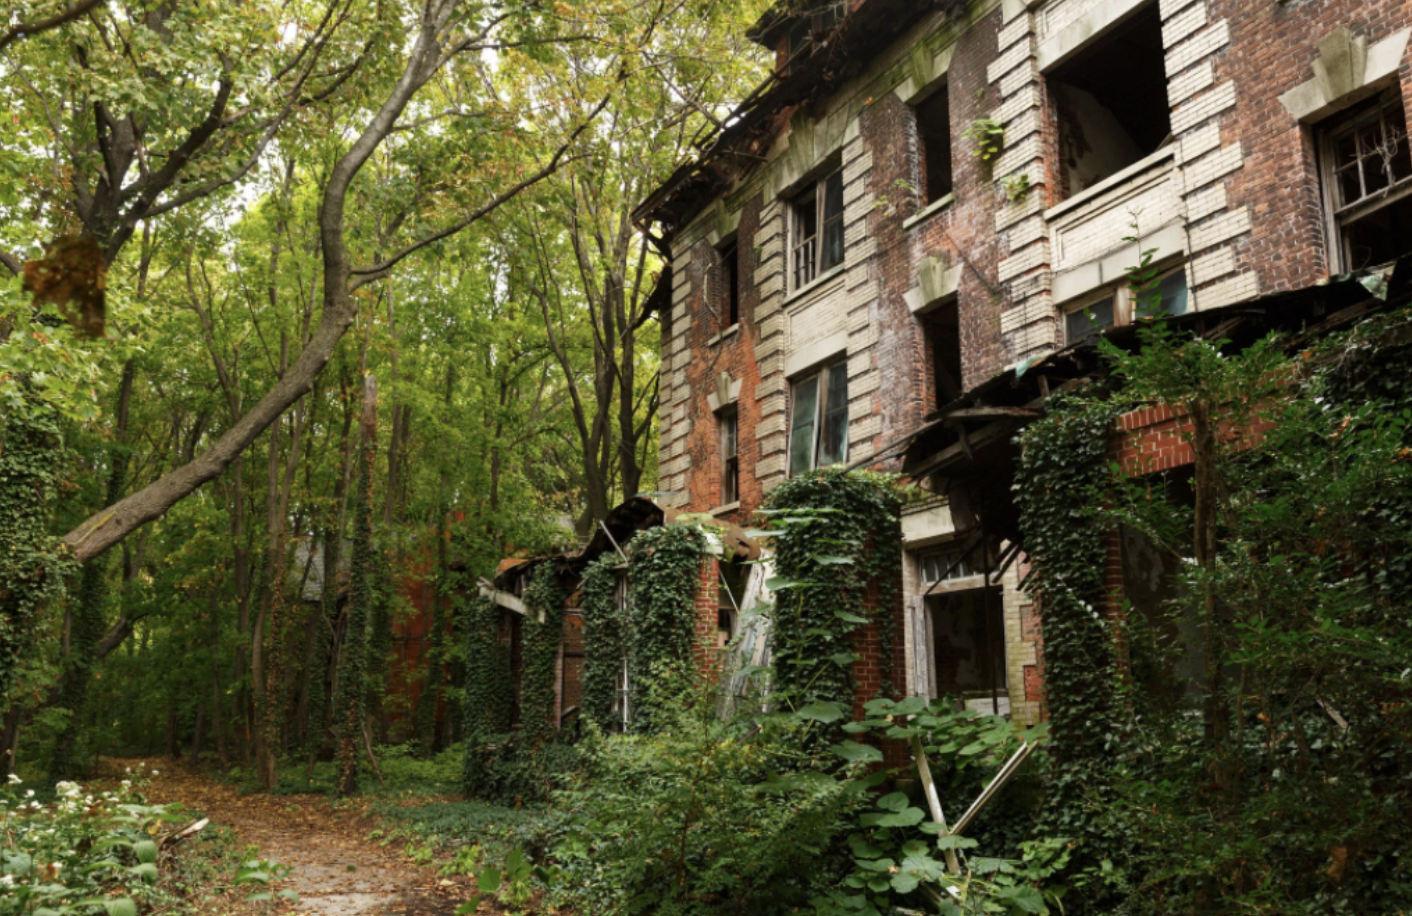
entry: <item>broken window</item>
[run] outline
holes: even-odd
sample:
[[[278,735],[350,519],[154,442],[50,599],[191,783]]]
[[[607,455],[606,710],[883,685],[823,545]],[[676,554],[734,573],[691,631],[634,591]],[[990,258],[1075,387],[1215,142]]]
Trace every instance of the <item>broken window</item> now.
[[[1097,298],[1067,310],[1065,316],[1065,339],[1067,344],[1073,344],[1115,326],[1126,326],[1136,319],[1166,315],[1182,315],[1190,309],[1190,299],[1185,265],[1163,270],[1155,280],[1150,293],[1153,298],[1150,303],[1137,301],[1128,286],[1106,290]],[[1146,308],[1156,309],[1151,315],[1143,314]]]
[[[791,203],[791,229],[793,280],[793,288],[797,290],[811,282],[820,274],[842,264],[844,251],[843,218],[843,176],[841,168],[823,179],[810,185]]]
[[[811,469],[842,463],[846,458],[848,406],[846,361],[840,361],[791,384],[792,408],[789,448],[790,475],[795,475]]]
[[[738,416],[734,409],[718,415],[722,468],[720,505],[727,505],[739,502]]]
[[[1394,90],[1354,110],[1323,130],[1321,154],[1337,238],[1337,255],[1344,270],[1355,270],[1392,261],[1412,248],[1412,157],[1409,153],[1405,111],[1400,95]]]
[[[744,597],[748,568],[745,563],[722,560],[718,562],[718,580],[717,647],[723,649],[736,635],[741,603]]]
[[[952,193],[953,187],[951,155],[951,136],[948,86],[943,86],[915,106],[914,110],[923,171],[923,203],[929,205]]]
[[[788,32],[786,48],[786,74],[795,72],[801,64],[827,43],[828,37],[847,14],[847,6],[844,0],[829,0],[811,11],[800,13]]]
[[[958,302],[954,299],[919,315],[925,338],[937,407],[943,406],[959,398],[964,393],[961,384],[961,352]]]
[[[933,697],[957,697],[968,707],[987,713],[1009,714],[1009,698],[1006,674],[1002,602],[998,589],[972,588],[927,596],[925,600],[930,619]]]
[[[1170,116],[1159,10],[1155,0],[1046,76],[1056,108],[1062,196],[1068,198],[1093,186],[1156,152],[1171,140]]]
[[[717,299],[717,311],[718,331],[723,331],[739,323],[739,303],[740,299],[738,245],[733,241],[717,250],[717,276],[718,280]]]

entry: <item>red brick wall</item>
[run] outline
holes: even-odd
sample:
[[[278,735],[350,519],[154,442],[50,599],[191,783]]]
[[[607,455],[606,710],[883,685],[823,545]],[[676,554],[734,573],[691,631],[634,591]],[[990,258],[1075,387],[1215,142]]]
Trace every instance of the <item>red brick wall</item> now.
[[[1226,181],[1231,206],[1251,205],[1254,231],[1237,242],[1237,255],[1244,266],[1258,272],[1262,294],[1297,288],[1323,280],[1329,270],[1320,196],[1320,183],[1311,129],[1300,126],[1279,100],[1280,95],[1313,77],[1311,64],[1318,56],[1317,42],[1344,25],[1373,44],[1412,22],[1412,3],[1405,0],[1309,0],[1302,2],[1250,2],[1246,0],[1208,0],[1211,20],[1227,19],[1232,39],[1228,48],[1216,58],[1215,84],[1234,79],[1237,93],[1237,106],[1222,116],[1222,137],[1239,137],[1245,164]],[[1404,57],[1400,73],[1404,104],[1412,111],[1412,58]]]

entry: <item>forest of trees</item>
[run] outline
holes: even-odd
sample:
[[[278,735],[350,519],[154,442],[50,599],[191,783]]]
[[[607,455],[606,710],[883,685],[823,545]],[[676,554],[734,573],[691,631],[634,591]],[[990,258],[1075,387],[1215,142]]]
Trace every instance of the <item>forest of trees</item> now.
[[[0,537],[27,552],[0,562],[0,687],[6,698],[0,749],[59,778],[80,774],[96,754],[142,751],[207,753],[254,768],[266,787],[279,783],[279,761],[333,752],[341,703],[369,701],[374,738],[437,745],[433,705],[457,684],[442,599],[436,605],[421,709],[381,709],[392,625],[413,610],[401,596],[411,581],[440,596],[493,571],[500,556],[572,543],[623,497],[654,489],[658,326],[647,305],[662,267],[661,254],[628,215],[764,71],[741,34],[762,5],[738,0],[561,3],[436,0],[402,5],[350,0],[230,3],[35,0],[18,9],[0,43],[0,97],[9,116],[0,150],[0,396],[6,414],[0,488],[17,511]],[[349,633],[366,633],[365,698],[333,676],[363,647]],[[363,629],[338,595],[371,588]]]

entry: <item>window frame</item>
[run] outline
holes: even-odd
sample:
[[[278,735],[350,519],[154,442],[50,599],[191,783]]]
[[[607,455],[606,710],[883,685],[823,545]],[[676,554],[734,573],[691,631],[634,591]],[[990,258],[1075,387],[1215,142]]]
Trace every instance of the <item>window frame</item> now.
[[[847,359],[843,358],[825,364],[790,381],[789,425],[786,440],[786,460],[788,476],[793,477],[808,471],[837,464],[847,464],[849,448],[849,430],[847,375]],[[841,454],[838,460],[827,465],[820,465],[820,455],[824,426],[829,414],[828,396],[835,373],[842,373],[843,383],[843,402],[841,406],[843,429]],[[796,398],[799,387],[811,381],[815,381],[815,396],[813,413],[810,452],[810,460],[807,467],[799,468],[794,467],[794,440],[797,419],[795,415]]]
[[[721,459],[721,482],[720,505],[728,505],[738,503],[740,498],[739,475],[739,434],[738,411],[732,408],[721,411],[717,416],[718,432],[718,443]]]
[[[1065,346],[1069,346],[1097,335],[1110,328],[1130,326],[1135,319],[1135,303],[1131,289],[1126,283],[1116,287],[1109,287],[1100,292],[1086,296],[1076,305],[1066,306],[1061,313]],[[1071,338],[1068,325],[1070,316],[1108,300],[1113,302],[1114,320],[1112,325],[1100,326],[1093,332],[1078,338]],[[1153,282],[1157,284],[1179,273],[1185,274],[1187,262],[1183,261],[1158,268],[1158,273]],[[1190,278],[1186,277],[1188,311],[1168,314],[1185,314],[1191,310],[1191,289]]]
[[[948,80],[943,80],[923,97],[909,104],[919,150],[918,163],[921,173],[921,186],[918,190],[922,209],[932,206],[948,196],[955,194],[954,137],[950,124],[951,104]],[[924,134],[923,125],[932,119],[922,117],[922,110],[929,105],[934,104],[938,98],[943,99],[946,113],[946,190],[934,195],[931,165],[932,154]]]
[[[789,200],[788,215],[789,260],[787,265],[791,292],[802,290],[845,263],[847,246],[843,236],[844,215],[842,166],[838,165],[808,184]],[[824,264],[826,253],[823,243],[832,224],[837,224],[840,241],[837,263]],[[839,184],[839,211],[831,216],[828,211],[828,184],[836,179]],[[813,217],[813,232],[801,240],[802,226],[807,214]]]
[[[715,262],[712,274],[714,281],[711,293],[713,317],[716,332],[724,332],[737,325],[740,318],[740,281],[738,240],[734,237],[714,248]]]
[[[1328,246],[1334,272],[1345,272],[1355,268],[1350,247],[1349,230],[1358,222],[1412,195],[1412,141],[1406,121],[1406,113],[1398,87],[1393,86],[1317,125],[1315,129],[1319,177],[1328,233]],[[1372,159],[1376,152],[1366,157],[1356,154],[1360,188],[1364,193],[1357,200],[1341,203],[1339,176],[1345,169],[1338,166],[1335,151],[1337,142],[1345,135],[1359,132],[1374,115],[1383,133],[1383,143],[1387,142],[1387,111],[1395,107],[1403,116],[1403,132],[1400,139],[1406,155],[1409,174],[1399,179],[1394,177],[1388,159],[1384,164],[1388,184],[1379,190],[1367,192],[1363,164]]]

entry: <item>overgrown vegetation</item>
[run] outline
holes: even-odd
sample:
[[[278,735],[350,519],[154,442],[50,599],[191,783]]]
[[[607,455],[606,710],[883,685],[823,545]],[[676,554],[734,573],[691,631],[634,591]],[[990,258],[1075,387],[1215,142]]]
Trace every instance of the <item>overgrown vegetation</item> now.
[[[875,640],[882,675],[881,694],[892,694],[896,651],[895,613],[901,588],[900,498],[889,477],[874,474],[821,470],[793,477],[771,491],[763,515],[768,519],[777,577],[771,587],[780,594],[772,611],[774,664],[779,690],[800,706],[816,699],[835,700],[853,696],[853,664],[865,640]]]

